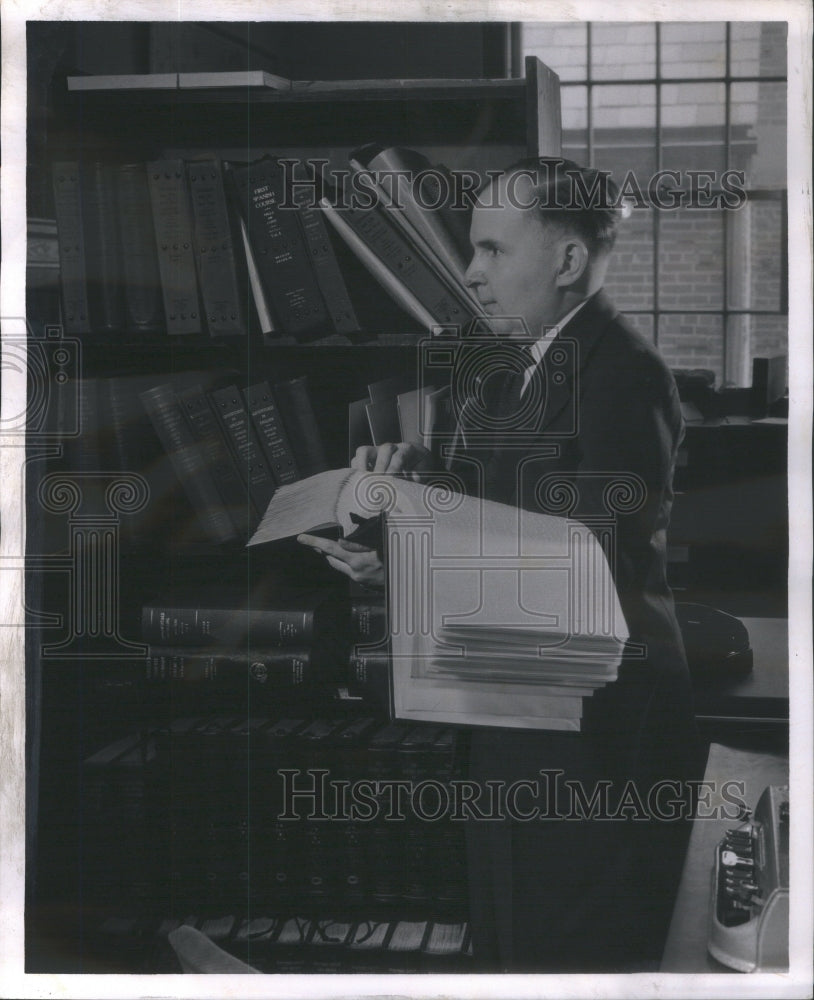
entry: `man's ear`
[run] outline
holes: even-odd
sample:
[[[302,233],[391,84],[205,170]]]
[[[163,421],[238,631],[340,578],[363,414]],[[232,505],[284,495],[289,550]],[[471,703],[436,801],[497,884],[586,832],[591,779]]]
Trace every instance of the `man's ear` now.
[[[557,274],[557,287],[568,287],[578,282],[586,272],[589,262],[589,253],[586,245],[580,238],[568,237],[562,241],[560,248],[560,267]]]

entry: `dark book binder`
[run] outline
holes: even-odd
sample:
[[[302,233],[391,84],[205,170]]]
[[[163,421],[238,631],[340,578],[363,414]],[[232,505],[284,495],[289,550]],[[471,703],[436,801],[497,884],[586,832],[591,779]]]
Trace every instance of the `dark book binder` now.
[[[388,792],[381,787],[376,800],[377,812],[371,823],[370,844],[370,880],[372,896],[376,901],[390,903],[400,899],[405,885],[403,822],[387,818],[394,806],[390,795],[397,795],[396,791]],[[383,782],[400,777],[399,747],[403,739],[408,735],[410,728],[409,724],[393,723],[377,731],[370,740],[368,755],[368,769],[371,782]],[[397,835],[392,834],[395,828],[399,831]]]
[[[245,335],[246,330],[243,321],[231,222],[228,212],[220,165],[216,160],[187,163],[193,220],[194,244],[204,312],[210,335],[214,337]]]
[[[329,466],[322,435],[311,398],[307,377],[303,376],[277,383],[273,387],[273,394],[294,452],[301,475],[305,478],[326,470]]]
[[[168,455],[206,535],[215,543],[229,541],[237,536],[234,527],[222,504],[221,499],[213,480],[202,448],[185,419],[181,406],[171,385],[160,385],[139,394],[156,432]]]
[[[267,381],[243,389],[246,405],[261,449],[268,463],[277,486],[296,481],[299,477],[299,472],[293,451],[275,400]]]
[[[82,172],[85,249],[85,263],[91,324],[96,333],[119,333],[124,325],[124,314],[117,200],[114,169],[112,165],[101,161],[95,161],[83,166]]]
[[[193,597],[184,599],[171,596],[148,603],[142,609],[142,639],[151,645],[177,647],[215,647],[232,650],[240,650],[266,647],[296,649],[311,644],[319,637],[330,635],[340,630],[346,611],[333,594],[318,590],[306,593],[290,594],[277,592],[273,586],[260,586],[247,592],[245,588],[223,586],[202,588]]]
[[[276,485],[272,472],[258,442],[241,393],[234,385],[210,393],[213,408],[223,430],[226,442],[232,453],[258,516],[263,515],[274,493]]]
[[[91,332],[85,263],[85,244],[82,211],[82,196],[79,163],[71,161],[58,162],[53,165],[53,179],[55,206],[57,222],[62,304],[62,321],[66,333],[72,335],[83,335]]]
[[[118,207],[124,293],[125,324],[128,330],[140,333],[156,333],[163,329],[164,319],[156,242],[146,168],[143,163],[121,164],[118,169]]]
[[[200,334],[202,330],[189,195],[184,162],[180,159],[151,161],[147,164],[149,188],[151,199],[167,332],[181,335]]]
[[[330,323],[320,289],[313,271],[295,207],[283,207],[286,197],[283,171],[277,162],[268,157],[246,166],[232,166],[229,173],[235,187],[238,206],[246,222],[248,237],[263,286],[269,298],[275,315],[285,332],[299,340],[309,340],[324,335]]]
[[[393,718],[393,698],[392,665],[388,647],[367,650],[364,643],[359,643],[351,651],[348,678],[348,693],[352,696],[362,698],[364,703],[381,712],[385,717]]]
[[[178,392],[178,398],[183,412],[204,453],[211,474],[224,506],[242,539],[247,539],[251,531],[250,503],[247,490],[235,459],[226,442],[220,423],[216,417],[206,393],[201,386],[195,386]]]
[[[446,283],[404,235],[386,216],[385,212],[378,207],[366,208],[343,206],[334,210],[387,268],[421,304],[438,324],[463,326],[469,323],[474,316],[473,306],[462,290],[459,292]]]
[[[336,333],[355,339],[362,332],[329,236],[322,212],[317,206],[313,187],[309,185],[298,186],[296,180],[301,179],[295,167],[293,184],[289,195],[299,209],[299,220],[314,273]]]

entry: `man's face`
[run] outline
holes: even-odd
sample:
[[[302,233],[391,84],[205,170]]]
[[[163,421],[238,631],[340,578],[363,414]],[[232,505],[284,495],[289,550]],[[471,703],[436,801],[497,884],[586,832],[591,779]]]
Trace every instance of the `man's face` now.
[[[494,317],[522,317],[530,337],[537,338],[545,327],[554,325],[558,321],[561,302],[556,279],[559,268],[558,244],[562,235],[556,228],[542,224],[532,209],[523,209],[507,199],[505,177],[485,191],[473,211],[470,233],[474,254],[466,273],[465,282],[472,288],[487,314]],[[515,186],[515,202],[528,203],[533,199],[528,178],[519,177]],[[525,331],[516,323],[490,323],[496,333],[508,337],[524,336]]]

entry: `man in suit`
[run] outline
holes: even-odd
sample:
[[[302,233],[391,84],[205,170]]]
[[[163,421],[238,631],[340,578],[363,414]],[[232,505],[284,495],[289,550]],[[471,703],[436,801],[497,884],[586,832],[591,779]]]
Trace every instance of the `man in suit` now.
[[[614,186],[605,177],[566,161],[521,161],[490,180],[474,207],[470,235],[474,255],[465,275],[501,341],[502,364],[485,365],[470,411],[464,403],[446,464],[470,493],[533,510],[575,518],[593,527],[605,546],[636,655],[624,666],[620,680],[594,699],[592,725],[579,734],[479,730],[471,738],[470,778],[482,783],[534,780],[541,768],[579,785],[587,799],[607,782],[612,817],[574,815],[573,801],[557,802],[550,816],[532,821],[506,819],[468,823],[473,940],[483,969],[498,971],[612,971],[654,967],[658,960],[686,830],[658,795],[642,810],[653,787],[665,787],[676,803],[685,795],[676,783],[696,775],[697,760],[687,668],[666,574],[666,534],[672,501],[672,475],[683,428],[675,383],[659,352],[624,321],[602,290],[619,217]],[[397,473],[420,473],[433,467],[433,456],[416,446],[393,444],[357,452],[355,467]],[[376,554],[352,543],[317,542],[334,567],[359,581],[381,580]],[[528,349],[512,359],[504,348],[515,343]]]

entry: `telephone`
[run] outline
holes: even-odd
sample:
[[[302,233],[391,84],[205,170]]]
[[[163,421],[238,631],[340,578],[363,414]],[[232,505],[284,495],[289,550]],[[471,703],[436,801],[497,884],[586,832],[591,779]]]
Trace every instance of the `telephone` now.
[[[789,799],[787,786],[769,786],[762,793],[751,820],[728,832],[716,847],[709,918],[708,950],[715,959],[735,970],[745,972],[788,969],[789,901]]]

